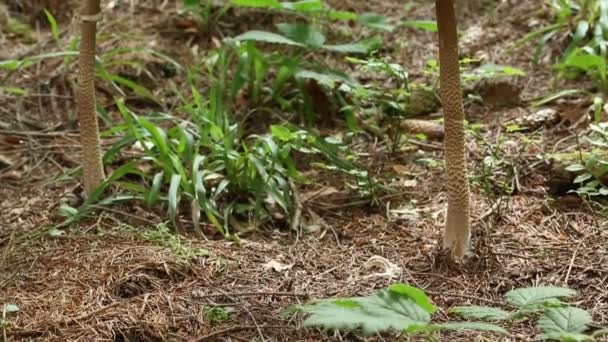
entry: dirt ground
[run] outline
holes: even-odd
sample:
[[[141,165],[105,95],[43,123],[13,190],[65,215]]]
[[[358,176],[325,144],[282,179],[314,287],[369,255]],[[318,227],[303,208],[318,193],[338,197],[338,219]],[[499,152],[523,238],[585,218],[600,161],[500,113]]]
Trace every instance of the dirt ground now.
[[[143,238],[142,232],[159,230],[165,217],[133,204],[111,207],[59,234],[45,234],[42,229],[62,220],[57,214],[61,201],[74,201],[81,189],[73,177],[56,178],[78,165],[79,155],[73,88],[75,77],[60,61],[49,60],[23,73],[0,73],[3,86],[18,86],[30,91],[23,98],[0,92],[0,158],[0,194],[0,304],[14,303],[20,312],[7,316],[7,327],[1,327],[9,341],[394,341],[407,339],[390,334],[372,337],[302,328],[300,319],[280,315],[288,306],[316,298],[365,295],[398,281],[422,287],[442,309],[436,319],[445,321],[449,306],[466,304],[495,305],[510,288],[538,285],[568,286],[578,291],[573,303],[590,311],[597,326],[608,326],[608,220],[592,205],[571,194],[548,194],[546,164],[535,159],[536,154],[566,150],[588,126],[570,118],[584,116],[588,103],[568,100],[546,106],[569,120],[562,120],[539,131],[540,140],[528,146],[519,162],[520,190],[506,199],[500,210],[492,210],[486,197],[473,186],[472,205],[475,262],[464,269],[446,269],[436,262],[436,246],[441,238],[446,200],[443,167],[426,169],[409,162],[418,155],[441,161],[441,141],[430,141],[397,155],[369,140],[354,147],[369,154],[366,164],[372,172],[401,190],[397,194],[381,198],[379,205],[362,201],[346,189],[340,177],[310,173],[315,183],[299,187],[306,218],[317,217],[320,226],[300,237],[279,226],[261,226],[237,243],[215,239],[207,241],[189,239]],[[467,118],[488,125],[488,138],[496,137],[503,122],[534,113],[528,102],[563,86],[552,81],[549,60],[560,44],[548,45],[538,65],[532,64],[532,47],[507,52],[506,46],[547,21],[540,9],[542,0],[501,1],[493,17],[486,6],[471,3],[460,14],[462,55],[523,69],[528,74],[515,80],[518,98],[505,106],[494,106],[489,95],[483,103],[467,101]],[[128,2],[102,1],[107,14],[99,30],[110,38],[100,41],[100,49],[154,40],[157,47],[186,65],[192,58],[193,45],[201,49],[212,46],[215,39],[273,23],[271,15],[226,17],[222,26],[209,37],[187,31],[172,1],[160,12],[161,1],[134,1]],[[438,54],[435,34],[401,28],[382,37],[395,47],[390,54],[409,71],[412,79],[423,78],[424,62]],[[405,13],[402,1],[374,0],[370,1],[329,1],[335,8],[379,12],[393,20],[434,18],[432,2],[419,0]],[[31,43],[4,35],[0,41],[0,55],[5,60],[57,50],[47,26],[28,16],[38,28]],[[393,278],[378,274],[383,267],[369,267],[369,259],[379,255],[400,268]],[[474,171],[483,157],[481,146],[470,136],[467,142],[470,169]],[[441,336],[444,341],[492,341],[488,335],[457,333]],[[66,10],[59,23],[66,38],[78,27],[70,25],[70,3],[54,2]],[[522,325],[514,333],[512,341],[533,340],[532,326]],[[15,7],[13,1],[4,1],[14,13],[34,13]],[[182,262],[182,254],[199,253],[191,262]],[[504,87],[487,88],[498,93],[496,98],[506,97]],[[118,37],[127,30],[141,39]],[[100,103],[107,101],[100,84]],[[145,113],[146,103],[139,105]]]

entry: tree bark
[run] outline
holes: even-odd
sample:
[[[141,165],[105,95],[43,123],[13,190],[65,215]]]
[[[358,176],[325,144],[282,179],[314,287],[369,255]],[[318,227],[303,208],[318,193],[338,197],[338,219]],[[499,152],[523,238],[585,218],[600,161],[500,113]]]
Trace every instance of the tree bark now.
[[[464,112],[460,79],[458,51],[457,25],[453,0],[435,0],[439,38],[440,93],[444,116],[445,137],[444,143],[445,159],[447,174],[448,207],[444,234],[443,249],[449,251],[453,259],[460,259],[466,255],[470,242],[469,211],[470,201],[469,186],[467,178],[464,121]]]
[[[95,87],[94,83],[95,73],[96,22],[100,14],[100,0],[86,0],[82,10],[81,37],[79,55],[79,88],[77,106],[79,118],[82,149],[82,162],[85,194],[90,195],[95,189],[105,178],[101,157],[101,153],[99,131],[96,113]]]

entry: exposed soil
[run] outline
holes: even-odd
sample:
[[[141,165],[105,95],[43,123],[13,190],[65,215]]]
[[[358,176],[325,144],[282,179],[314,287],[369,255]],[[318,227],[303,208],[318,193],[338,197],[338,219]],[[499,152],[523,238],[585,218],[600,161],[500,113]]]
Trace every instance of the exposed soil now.
[[[78,165],[80,151],[75,112],[75,67],[66,67],[61,58],[39,61],[34,68],[8,73],[0,69],[0,86],[21,87],[29,92],[23,96],[0,92],[0,304],[15,303],[20,312],[8,315],[5,333],[9,341],[390,341],[406,339],[392,334],[371,338],[349,333],[332,333],[301,328],[301,320],[280,315],[288,306],[316,298],[366,295],[395,282],[404,282],[423,288],[442,309],[437,319],[446,320],[449,306],[466,304],[497,305],[510,288],[537,285],[568,286],[578,291],[573,303],[590,311],[597,326],[608,326],[608,219],[593,205],[565,192],[549,195],[547,163],[535,159],[536,155],[570,149],[587,129],[585,117],[589,103],[578,100],[564,100],[545,107],[556,110],[560,118],[531,133],[513,134],[504,159],[515,160],[521,149],[520,137],[537,137],[518,158],[519,188],[514,195],[504,197],[498,210],[478,186],[473,186],[472,205],[474,257],[463,267],[446,267],[437,256],[446,205],[443,166],[429,167],[417,162],[421,157],[442,161],[441,141],[427,141],[395,154],[372,138],[358,140],[354,147],[368,170],[399,192],[379,199],[379,203],[359,200],[337,175],[310,169],[307,175],[314,183],[299,186],[305,219],[317,222],[316,229],[301,236],[286,229],[287,224],[265,225],[244,236],[240,244],[216,239],[208,241],[186,238],[190,250],[204,249],[209,253],[184,263],[170,246],[141,236],[167,218],[160,212],[151,211],[132,203],[113,207],[70,227],[61,235],[48,235],[44,229],[63,220],[58,214],[60,202],[78,203],[81,189],[75,177],[57,178]],[[561,47],[559,39],[548,45],[534,65],[530,46],[507,52],[507,46],[547,21],[540,0],[500,1],[494,17],[486,6],[471,2],[460,14],[462,55],[523,69],[528,75],[500,83],[483,83],[471,91],[482,94],[483,101],[466,100],[468,119],[486,125],[485,138],[494,142],[505,123],[538,112],[528,102],[561,87],[553,81],[550,67]],[[137,0],[128,2],[102,1],[106,19],[100,23],[100,51],[122,46],[152,45],[185,65],[195,62],[197,51],[216,46],[220,39],[249,30],[269,28],[277,18],[267,13],[229,11],[210,34],[197,32],[184,16],[178,14],[179,2]],[[424,80],[425,62],[437,55],[436,34],[401,28],[382,36],[394,61],[406,67],[412,80]],[[328,1],[335,9],[382,12],[393,22],[405,19],[434,19],[433,2],[417,0],[408,12],[403,11],[403,1],[375,0],[371,1]],[[39,24],[32,43],[4,32],[0,37],[0,55],[3,59],[18,58],[58,50],[48,27]],[[159,98],[168,98],[165,111],[172,108],[169,92],[154,75],[133,75]],[[477,173],[485,150],[472,136],[467,139],[470,172]],[[381,267],[366,268],[366,262],[379,255],[402,269],[392,278],[381,274]],[[491,341],[487,334],[443,334],[444,341]],[[69,41],[70,32],[78,32],[68,16],[58,16],[64,44]],[[532,327],[524,324],[514,331],[513,341],[530,341],[535,336]],[[149,113],[159,106],[134,97],[128,105],[134,110]],[[111,103],[114,90],[100,83],[97,98],[101,107]],[[232,310],[225,321],[213,321],[210,310],[220,307]],[[27,10],[5,0],[9,13],[26,17]],[[49,6],[74,7],[72,2],[50,2]],[[170,80],[181,87],[186,85],[180,77]],[[27,17],[32,26],[41,20]]]

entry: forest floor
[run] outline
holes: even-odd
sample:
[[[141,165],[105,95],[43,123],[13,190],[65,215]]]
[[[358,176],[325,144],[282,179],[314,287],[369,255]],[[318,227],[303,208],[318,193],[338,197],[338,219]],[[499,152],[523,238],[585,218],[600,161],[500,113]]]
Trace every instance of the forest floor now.
[[[520,0],[501,3],[493,16],[487,7],[469,8],[461,13],[461,55],[522,69],[527,76],[510,79],[508,84],[489,84],[476,89],[485,95],[482,102],[466,98],[467,120],[485,125],[485,141],[496,142],[506,122],[552,109],[559,119],[531,132],[510,133],[501,155],[504,165],[518,169],[518,187],[512,195],[486,195],[477,184],[472,187],[473,252],[479,256],[475,264],[459,269],[446,269],[434,261],[444,225],[446,198],[441,140],[423,141],[392,154],[384,143],[372,138],[364,139],[355,147],[361,162],[375,176],[399,192],[379,198],[377,203],[359,199],[340,177],[312,169],[305,174],[313,182],[298,186],[305,220],[314,228],[301,236],[270,222],[243,236],[240,243],[221,240],[174,239],[162,229],[166,217],[136,204],[122,204],[99,210],[95,217],[83,220],[61,233],[43,229],[62,220],[58,213],[59,203],[74,201],[81,191],[77,178],[64,175],[78,165],[79,151],[74,98],[75,68],[66,68],[62,59],[41,61],[27,70],[0,74],[1,85],[25,88],[28,95],[0,94],[0,304],[16,304],[19,313],[7,315],[2,330],[9,341],[383,341],[405,339],[394,335],[366,337],[353,333],[331,333],[302,328],[300,320],[280,315],[288,307],[314,298],[364,296],[398,281],[423,288],[441,309],[436,319],[446,321],[448,307],[461,304],[500,305],[504,293],[516,287],[539,285],[569,286],[578,292],[572,303],[590,311],[597,326],[608,326],[608,222],[598,206],[570,193],[549,194],[550,166],[537,156],[571,149],[588,129],[587,115],[589,100],[562,100],[534,109],[529,103],[564,86],[553,81],[550,61],[560,46],[547,45],[538,64],[532,64],[533,47],[528,46],[509,52],[505,47],[547,21],[537,10],[544,1]],[[160,12],[161,1],[135,0],[130,3],[102,1],[106,19],[100,23],[100,49],[149,43],[185,65],[196,61],[196,53],[215,45],[220,38],[253,29],[268,28],[275,19],[271,14],[227,14],[211,36],[197,34],[177,13],[178,4],[171,2]],[[401,27],[382,36],[392,61],[405,67],[412,79],[423,79],[426,61],[437,57],[436,34]],[[361,12],[372,11],[384,14],[392,22],[435,19],[432,1],[413,1],[414,5],[405,12],[402,1],[374,0],[366,1],[330,1],[334,8]],[[48,27],[42,24],[30,39],[0,35],[0,60],[20,58],[58,50]],[[469,169],[476,176],[487,151],[477,138],[468,135]],[[69,25],[73,2],[57,2],[66,15],[57,17],[64,37],[79,33],[76,26]],[[491,341],[487,334],[452,333],[441,336],[446,341]],[[529,341],[536,335],[530,323],[517,327],[511,341]],[[380,256],[401,269],[391,276],[381,275],[382,267],[368,267]],[[100,106],[110,102],[113,90],[102,84],[98,89]],[[183,77],[154,87],[185,86]],[[134,99],[137,112],[158,110]],[[427,167],[414,161],[422,159],[437,161],[437,167]],[[13,13],[24,11],[5,1]],[[200,255],[184,263],[184,256]],[[127,27],[132,36],[124,36]]]

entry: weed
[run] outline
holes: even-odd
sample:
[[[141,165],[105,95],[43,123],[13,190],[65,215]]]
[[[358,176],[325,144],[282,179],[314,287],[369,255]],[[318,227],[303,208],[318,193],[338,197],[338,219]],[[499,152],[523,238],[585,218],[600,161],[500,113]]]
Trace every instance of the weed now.
[[[580,162],[568,166],[566,170],[577,174],[574,183],[580,185],[576,192],[586,198],[598,196],[608,196],[608,185],[606,182],[606,177],[608,174],[608,154],[605,152],[608,147],[608,122],[604,122],[597,124],[592,124],[591,127],[592,134],[587,139],[594,148],[588,156],[588,158],[581,158]]]
[[[183,238],[178,235],[171,232],[166,224],[160,224],[153,229],[143,232],[142,236],[145,240],[159,244],[168,248],[178,261],[187,263],[196,258],[209,255],[209,250],[191,246],[191,244],[184,241]]]
[[[206,318],[212,325],[216,325],[225,321],[229,319],[230,313],[234,311],[234,309],[229,307],[219,306],[215,306],[213,307],[209,307],[204,309],[204,314]]]
[[[521,136],[520,141],[510,139],[507,133],[499,133],[494,142],[490,141],[482,134],[478,125],[468,125],[468,131],[477,141],[482,150],[481,154],[483,158],[480,163],[476,164],[475,169],[470,178],[473,184],[478,186],[490,203],[490,207],[498,209],[503,202],[505,196],[510,196],[521,189],[519,182],[519,177],[521,173],[521,164],[524,153],[527,151],[529,146],[534,143],[534,139],[525,136]],[[516,126],[511,126],[506,129],[511,132],[517,132],[520,128]]]
[[[3,335],[3,339],[4,341],[8,341],[7,336],[7,328],[9,324],[8,318],[7,318],[9,314],[17,313],[19,312],[19,308],[17,305],[13,304],[4,304],[3,307],[2,312],[2,316],[0,319],[0,326],[2,327]]]

